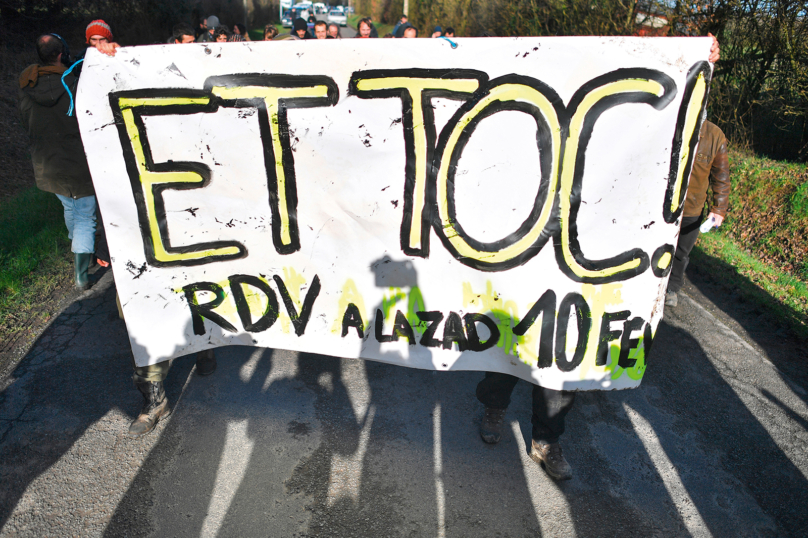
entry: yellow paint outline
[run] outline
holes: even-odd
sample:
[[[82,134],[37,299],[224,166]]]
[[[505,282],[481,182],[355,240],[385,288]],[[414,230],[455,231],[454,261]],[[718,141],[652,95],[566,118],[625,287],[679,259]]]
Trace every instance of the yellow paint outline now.
[[[446,143],[437,177],[437,188],[436,199],[440,221],[446,237],[460,256],[489,264],[504,263],[519,256],[535,244],[550,218],[556,193],[561,141],[561,126],[553,104],[539,90],[520,84],[504,84],[494,88],[470,110],[463,115],[454,127]],[[540,215],[533,227],[519,240],[505,248],[495,252],[477,250],[460,237],[454,224],[449,217],[448,204],[448,178],[451,156],[465,128],[478,114],[495,101],[505,102],[510,101],[520,101],[534,105],[540,110],[548,124],[552,137],[552,162],[549,187]]]
[[[677,173],[677,177],[671,201],[671,213],[675,212],[679,207],[679,199],[684,181],[684,174],[687,167],[686,166],[690,159],[690,147],[693,136],[699,137],[699,134],[695,128],[701,114],[701,105],[704,99],[707,89],[707,83],[703,72],[700,72],[694,86],[688,106],[685,123],[683,130],[683,137],[686,136],[687,140],[682,140],[682,151],[678,165]]]
[[[118,98],[118,104],[135,158],[149,225],[149,234],[153,247],[155,259],[159,262],[169,262],[195,260],[213,256],[237,255],[241,250],[235,246],[207,249],[181,253],[171,253],[167,251],[160,233],[155,204],[154,186],[162,184],[181,183],[201,183],[205,180],[198,173],[190,171],[154,172],[147,169],[144,148],[135,120],[134,109],[138,107],[180,106],[207,105],[211,99],[207,97],[173,97],[169,98]]]
[[[634,269],[640,265],[641,259],[633,259],[617,266],[596,270],[588,270],[581,266],[575,259],[570,248],[570,228],[569,224],[571,207],[571,197],[581,131],[587,114],[598,102],[605,98],[622,93],[645,92],[661,97],[666,89],[658,82],[653,80],[637,79],[628,79],[606,84],[594,90],[586,95],[577,108],[575,113],[571,119],[561,174],[559,204],[561,227],[561,248],[566,265],[575,275],[582,279],[589,278],[603,278]]]

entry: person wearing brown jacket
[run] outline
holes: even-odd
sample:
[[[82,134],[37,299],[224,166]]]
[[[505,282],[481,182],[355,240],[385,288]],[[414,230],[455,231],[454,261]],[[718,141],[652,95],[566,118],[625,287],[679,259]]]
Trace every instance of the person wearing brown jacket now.
[[[62,38],[54,34],[39,36],[37,43],[37,51],[42,64],[34,64],[25,69],[19,78],[21,119],[31,141],[30,150],[37,187],[44,191],[54,193],[63,204],[65,221],[72,244],[75,267],[75,286],[80,289],[86,289],[89,285],[87,271],[94,252],[96,224],[96,203],[93,185],[82,142],[76,117],[73,111],[77,79],[70,71],[69,49]]]
[[[667,289],[665,306],[675,307],[678,303],[678,294],[684,283],[684,273],[689,261],[689,255],[699,236],[701,223],[711,219],[716,227],[721,225],[727,213],[730,187],[727,140],[723,132],[714,124],[705,120],[701,126],[699,143],[690,178],[682,215],[681,228]],[[708,188],[712,190],[712,199],[707,217],[703,215],[708,195]]]

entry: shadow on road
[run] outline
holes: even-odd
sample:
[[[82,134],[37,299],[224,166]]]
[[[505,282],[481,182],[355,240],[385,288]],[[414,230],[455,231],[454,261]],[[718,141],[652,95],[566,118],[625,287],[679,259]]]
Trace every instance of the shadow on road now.
[[[697,340],[677,321],[662,321],[642,387],[633,391],[581,393],[569,418],[563,445],[577,476],[570,482],[556,484],[525,456],[530,437],[530,384],[519,382],[506,418],[512,428],[497,446],[484,445],[477,432],[482,408],[473,394],[481,372],[431,372],[365,361],[242,347],[220,348],[218,372],[208,378],[190,377],[192,359],[177,360],[166,383],[172,405],[187,384],[182,400],[137,472],[106,527],[106,536],[178,535],[437,536],[552,535],[684,535],[707,530],[715,535],[801,535],[808,526],[808,482],[784,449],[761,407],[742,397],[747,385],[719,370]],[[112,411],[119,414],[112,427],[125,430],[141,404],[131,382],[131,361],[123,323],[115,316],[114,295],[110,289],[71,306],[40,339],[16,370],[0,401],[1,526],[5,524],[29,486],[58,462],[89,429]],[[136,452],[145,443],[129,439],[95,457],[116,458],[116,452]],[[762,389],[762,404],[788,408],[777,394]],[[788,416],[802,429],[807,422],[792,411]],[[81,465],[69,472],[87,473]]]
[[[805,352],[805,346],[807,342],[801,341],[791,328],[805,323],[799,313],[787,305],[780,303],[759,286],[743,275],[733,266],[719,259],[707,254],[697,246],[686,273],[689,283],[696,290],[714,304],[727,316],[736,322],[766,354],[768,359],[793,380],[799,382],[803,388],[808,387],[808,356]],[[788,325],[783,324],[754,300],[771,300],[779,303]],[[803,390],[801,395],[808,404],[808,394]]]
[[[137,416],[143,401],[132,385],[132,358],[124,323],[118,317],[115,301],[115,290],[110,273],[105,279],[67,308],[37,339],[29,351],[5,381],[5,386],[0,396],[0,530],[4,527],[28,486],[58,462],[91,427],[111,412],[121,417],[122,427]],[[193,365],[192,360],[178,360],[166,385],[169,398],[176,399]]]

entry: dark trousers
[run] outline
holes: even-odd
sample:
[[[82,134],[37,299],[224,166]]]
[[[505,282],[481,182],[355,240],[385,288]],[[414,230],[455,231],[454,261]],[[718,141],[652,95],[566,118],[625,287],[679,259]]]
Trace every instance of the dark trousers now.
[[[672,265],[670,277],[667,289],[670,292],[677,292],[684,286],[684,274],[689,262],[689,255],[695,245],[700,232],[699,227],[703,221],[701,216],[694,217],[683,217],[682,221],[680,234]]]
[[[576,393],[572,391],[559,391],[534,385],[533,390],[532,421],[532,439],[539,442],[556,443],[565,430],[565,418],[568,412],[572,409]],[[476,393],[478,400],[487,407],[498,409],[506,409],[510,403],[510,397],[519,379],[511,375],[493,372],[486,372],[485,377],[477,386]]]

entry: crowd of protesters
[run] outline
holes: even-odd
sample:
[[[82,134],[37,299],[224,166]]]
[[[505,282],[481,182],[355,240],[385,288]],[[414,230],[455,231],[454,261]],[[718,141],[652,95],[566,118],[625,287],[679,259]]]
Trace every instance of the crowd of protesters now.
[[[36,45],[40,63],[29,66],[20,76],[20,107],[23,123],[31,140],[31,153],[37,185],[42,190],[56,194],[64,206],[64,216],[74,255],[76,287],[83,290],[89,287],[88,268],[97,259],[101,265],[108,265],[109,257],[101,231],[93,184],[74,111],[74,102],[82,60],[87,49],[72,58],[67,42],[57,34],[45,34],[38,38]],[[719,226],[726,213],[730,186],[727,159],[727,140],[718,127],[706,121],[702,124],[700,140],[685,204],[680,238],[675,253],[665,306],[675,307],[690,253],[705,219]],[[565,416],[573,407],[576,393],[533,386],[533,437],[530,456],[554,478],[560,480],[572,478],[572,470],[562,453],[558,438],[564,433]],[[145,400],[143,409],[129,427],[130,436],[140,436],[150,432],[161,418],[170,412],[163,385],[171,362],[164,361],[147,367],[134,366],[133,381]],[[505,413],[518,378],[497,372],[488,372],[476,388],[477,398],[486,407],[479,432],[484,442],[496,443],[501,439]],[[170,44],[249,41],[246,28],[238,23],[230,29],[222,25],[215,15],[203,20],[196,30],[185,23],[177,24],[168,40]],[[264,29],[264,40],[296,39],[340,39],[340,27],[314,20],[294,19],[291,33],[281,35],[272,24]],[[114,57],[117,46],[110,26],[102,20],[94,20],[86,27],[86,45]],[[213,349],[197,353],[196,373],[210,375],[217,368]],[[418,30],[403,15],[387,38],[413,38],[418,36]],[[357,25],[357,38],[375,38],[378,34],[371,18],[366,16]],[[436,27],[430,37],[450,39],[454,37],[454,29]],[[718,43],[714,40],[709,61],[716,62],[719,58]],[[714,193],[705,217],[708,188]]]
[[[168,43],[238,42],[251,40],[244,25],[236,24],[231,28],[222,24],[217,16],[213,15],[201,20],[196,30],[184,23],[176,25]],[[281,33],[273,23],[266,25],[263,32],[263,41],[295,39],[296,40],[323,39],[342,39],[341,30],[338,24],[319,20],[311,14],[307,20],[299,17],[293,20],[291,31],[287,33]],[[407,15],[402,15],[391,32],[382,37],[389,38],[419,38],[419,30],[409,22]],[[358,20],[355,38],[379,38],[378,31],[371,16]],[[431,38],[444,38],[451,39],[455,37],[455,30],[451,26],[444,29],[437,25],[431,33]]]

